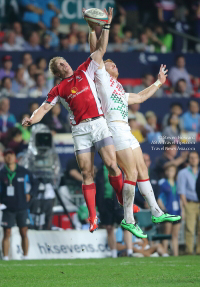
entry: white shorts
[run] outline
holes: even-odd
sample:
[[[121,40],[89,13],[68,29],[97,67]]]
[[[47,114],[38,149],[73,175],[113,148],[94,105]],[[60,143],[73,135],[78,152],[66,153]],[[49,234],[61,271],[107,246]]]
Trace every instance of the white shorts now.
[[[72,126],[72,135],[74,142],[74,149],[76,154],[78,154],[90,152],[94,152],[96,147],[97,152],[98,151],[103,147],[109,145],[114,145],[111,132],[110,132],[108,128],[107,123],[104,117],[100,117],[100,118],[93,120],[93,121],[81,123],[75,126]]]
[[[136,138],[132,135],[130,127],[127,123],[115,122],[110,122],[108,125],[110,131],[112,135],[116,151],[122,150],[132,147],[130,148],[134,149],[141,146],[140,145]]]

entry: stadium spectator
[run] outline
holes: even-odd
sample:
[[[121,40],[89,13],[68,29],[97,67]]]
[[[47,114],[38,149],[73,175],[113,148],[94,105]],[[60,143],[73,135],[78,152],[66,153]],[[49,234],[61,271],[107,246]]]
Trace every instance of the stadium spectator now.
[[[59,41],[60,43],[59,37],[60,33],[59,33],[58,29],[60,25],[60,21],[58,17],[53,17],[51,21],[51,26],[50,30],[48,30],[45,32],[51,36],[51,40],[50,44],[52,48],[58,48],[59,46]]]
[[[16,44],[20,46],[21,47],[25,44],[25,40],[23,35],[22,32],[22,27],[20,22],[14,22],[13,25],[13,30],[15,33]]]
[[[15,77],[13,81],[12,82],[12,91],[16,94],[26,95],[27,97],[28,91],[28,87],[26,81],[24,81],[24,69],[25,68],[21,67],[17,69]]]
[[[141,104],[133,104],[135,105],[130,105],[129,108],[128,114],[129,116],[134,115],[135,115],[136,119],[136,120],[140,125],[145,126],[147,124],[146,120],[144,116],[140,111],[139,113],[140,105]]]
[[[0,142],[0,171],[4,166],[4,159],[3,152],[4,148],[2,144]]]
[[[181,79],[185,79],[185,80],[187,84],[187,89],[190,93],[192,89],[191,81],[190,80],[190,76],[185,67],[186,64],[184,56],[181,55],[176,58],[176,66],[172,67],[169,71],[169,73],[168,77],[174,88],[176,86],[177,82]]]
[[[60,37],[60,50],[63,51],[64,50],[65,51],[69,51],[69,39],[68,35],[64,34],[61,34]]]
[[[41,49],[40,44],[39,46],[40,40],[38,32],[34,31],[33,31],[29,34],[28,39],[28,43],[27,41],[24,45],[24,50],[29,51],[40,51]]]
[[[79,51],[90,52],[90,49],[89,44],[87,40],[87,36],[86,32],[82,31],[81,30],[78,34],[78,45],[79,45],[78,49]]]
[[[51,36],[49,34],[45,33],[42,35],[41,42],[41,49],[44,51],[52,51],[53,49],[51,46]]]
[[[12,90],[12,81],[10,77],[4,77],[2,80],[2,82],[0,94],[1,97],[14,97],[15,95],[13,91]]]
[[[36,85],[35,77],[38,71],[37,72],[37,68],[36,64],[32,63],[32,64],[28,66],[29,79],[27,81],[28,87],[31,88]]]
[[[60,4],[58,0],[44,0],[40,2],[42,3],[41,4],[44,12],[41,16],[41,20],[47,29],[49,29],[51,25],[52,18],[60,14]]]
[[[38,109],[39,107],[39,106],[38,102],[31,102],[29,105],[29,114],[32,115],[34,111]]]
[[[16,35],[14,31],[8,31],[6,34],[5,42],[4,42],[2,46],[2,50],[7,51],[24,51],[23,46],[19,45],[16,40]]]
[[[13,62],[12,61],[12,56],[10,55],[5,55],[7,56],[3,56],[2,60],[3,64],[3,68],[1,69],[0,70],[0,80],[1,80],[5,77],[11,77],[9,78],[13,79],[15,75],[14,71],[12,71]]]
[[[138,93],[150,86],[151,86],[154,81],[154,78],[152,74],[144,74],[142,77],[142,81],[141,85],[137,86],[134,87],[133,92],[134,93]],[[163,95],[163,91],[162,87],[158,89],[154,95],[156,97],[162,97]]]
[[[0,101],[0,132],[2,132],[4,133],[8,131],[8,129],[12,128],[16,123],[16,119],[14,115],[9,113],[10,105],[10,100],[7,98],[1,98]]]
[[[173,114],[177,115],[180,120],[180,116],[182,115],[183,109],[182,104],[177,102],[173,102],[170,106],[170,113],[168,113],[164,116],[162,124],[162,128],[164,129],[168,124],[168,121],[171,114]],[[180,126],[182,130],[181,122],[180,125]]]
[[[28,251],[28,247],[27,226],[31,223],[28,214],[28,203],[33,196],[36,191],[37,187],[37,182],[33,177],[30,171],[16,164],[16,156],[13,150],[7,148],[4,152],[5,167],[1,170],[0,177],[0,186],[1,190],[0,197],[0,203],[5,204],[7,208],[3,211],[3,215],[1,224],[3,228],[4,235],[2,244],[3,254],[3,260],[8,260],[10,235],[11,235],[11,228],[17,223],[22,241],[23,259],[27,259]],[[31,186],[30,190],[28,193],[27,186],[28,181]]]
[[[79,46],[78,43],[78,39],[77,35],[71,34],[69,36],[69,51],[78,51]]]
[[[73,156],[67,163],[67,167],[65,172],[66,178],[67,179],[72,181],[73,183],[74,181],[74,185],[79,186],[77,187],[81,189],[82,183],[83,178],[82,177],[78,164],[75,157]]]
[[[16,127],[12,127],[3,135],[2,136],[2,140],[1,138],[3,145],[7,148],[12,148],[10,149],[14,150],[15,154],[17,154],[23,151],[25,147],[24,144],[22,137],[22,132]]]
[[[61,115],[61,108],[60,103],[57,103],[51,110],[49,117],[47,114],[46,120],[44,117],[44,122],[50,129],[53,134],[58,133],[63,133],[70,132],[70,126],[69,122],[67,125],[67,122],[65,118]]]
[[[165,170],[165,173],[166,179],[163,179],[160,184],[160,193],[159,197],[158,202],[162,210],[166,211],[168,213],[175,215],[181,215],[180,197],[178,193],[177,192],[176,177],[177,173],[177,167],[174,165],[170,165],[172,166],[168,166]],[[174,257],[179,255],[178,238],[179,233],[180,229],[180,223],[176,222],[173,224],[169,222],[166,222],[164,228],[164,234],[171,234],[172,236],[172,247]],[[168,253],[168,240],[163,240],[163,245],[165,253]]]
[[[182,119],[184,131],[185,130],[189,132],[191,131],[198,132],[200,127],[199,128],[200,122],[199,105],[198,101],[192,100],[189,103],[189,110],[183,114]]]
[[[29,53],[25,53],[23,54],[22,63],[22,67],[24,67],[24,81],[28,81],[29,77],[30,78],[28,70],[28,67],[33,63],[33,59],[31,54]]]
[[[51,90],[54,85],[54,78],[53,76],[47,68],[47,62],[46,58],[42,57],[37,60],[37,72],[40,73],[44,74],[45,78],[47,82],[47,86],[48,90]]]
[[[31,116],[27,113],[23,114],[22,114],[20,118],[18,124],[17,122],[15,126],[21,131],[22,135],[22,140],[26,143],[28,144],[30,139],[30,129],[29,127],[25,127],[21,125],[21,123],[24,117],[27,116],[25,117],[29,116],[29,117]]]
[[[168,53],[172,51],[173,39],[173,38],[172,34],[168,33],[167,34],[166,26],[160,23],[158,23],[157,25],[156,23],[155,30],[154,44],[155,46],[155,52],[160,53],[160,52],[165,53],[167,52]]]
[[[180,135],[180,127],[179,123],[180,123],[178,116],[175,114],[171,114],[168,119],[168,124],[163,131],[162,135],[163,137],[163,139],[168,139],[177,143],[179,142],[178,138]]]
[[[40,20],[41,15],[44,13],[43,8],[42,10],[42,5],[40,0],[19,0],[20,10],[22,13],[23,29],[26,35],[26,36],[32,31],[36,31],[40,29],[44,29],[45,27],[45,26]]]
[[[144,138],[140,130],[140,124],[138,124],[136,120],[136,116],[132,114],[132,116],[131,114],[128,118],[128,122],[131,129],[131,131],[132,133],[139,142],[140,143],[144,142],[145,139]]]
[[[70,24],[70,30],[69,34],[72,35],[73,35],[77,36],[79,32],[79,27],[78,23],[74,22]]]
[[[160,1],[156,1],[156,4],[158,16],[158,20],[161,22],[166,22],[170,21],[174,14],[176,7],[176,1],[174,0],[167,0],[169,1],[162,0],[158,0]]]
[[[197,230],[196,251],[197,254],[200,255],[200,204],[198,201],[196,190],[196,183],[199,171],[199,154],[195,151],[190,152],[188,159],[189,165],[185,168],[178,172],[178,178],[177,182],[178,186],[178,192],[181,198],[183,209],[185,212],[185,219],[186,227],[185,231],[186,245],[186,253],[192,255],[194,251],[194,240],[195,230]]]
[[[31,88],[29,91],[29,96],[32,97],[46,97],[48,93],[48,90],[46,86],[46,80],[44,74],[36,74],[35,79],[36,82],[36,86]]]
[[[189,98],[191,96],[191,92],[189,92],[187,88],[187,84],[185,80],[186,79],[180,79],[176,84],[175,88],[175,92],[172,95],[173,98]]]
[[[182,151],[180,155],[180,156],[177,157],[177,147],[175,143],[174,142],[166,141],[168,142],[164,144],[164,151],[162,155],[156,159],[156,161],[155,170],[159,177],[159,178],[163,178],[164,176],[164,169],[172,165],[174,165],[178,168],[187,161],[188,153],[187,151]]]
[[[152,111],[149,111],[145,113],[145,115],[147,123],[144,128],[146,129],[147,135],[147,139],[151,144],[153,140],[154,141],[161,142],[161,132],[158,131],[157,118],[156,114]]]
[[[165,257],[169,256],[168,254],[164,252],[164,249],[162,245],[158,243],[151,243],[151,247],[149,244],[149,243],[148,239],[139,239],[134,236],[131,233],[132,245],[132,252],[133,252],[131,256],[136,257],[159,257],[159,255]],[[125,250],[126,252],[126,245],[124,242],[124,235],[125,235],[121,227],[120,226],[117,230],[116,235],[117,246],[117,250],[119,254],[122,253],[122,255]]]
[[[200,203],[200,171],[199,169],[198,179],[197,177],[196,186],[196,192]]]
[[[111,250],[111,254],[112,258],[117,258],[117,247],[115,235],[114,230],[114,223],[120,224],[124,216],[123,211],[119,206],[115,193],[112,187],[109,183],[108,176],[108,170],[103,164],[102,167],[98,170],[96,180],[96,186],[97,190],[96,197],[96,201],[99,213],[100,213],[100,218],[102,226],[106,229],[108,238],[108,243]],[[132,248],[132,235],[128,230],[124,231],[125,240],[126,244],[127,256],[132,256],[133,253]]]

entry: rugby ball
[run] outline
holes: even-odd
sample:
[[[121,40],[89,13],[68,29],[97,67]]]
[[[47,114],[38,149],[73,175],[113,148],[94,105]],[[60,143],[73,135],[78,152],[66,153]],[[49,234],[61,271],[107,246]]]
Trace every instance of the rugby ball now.
[[[108,18],[106,14],[106,13],[99,9],[95,8],[91,8],[91,9],[86,10],[84,14],[84,19],[87,21],[93,22],[95,25],[99,26],[103,26],[103,25],[108,23]]]

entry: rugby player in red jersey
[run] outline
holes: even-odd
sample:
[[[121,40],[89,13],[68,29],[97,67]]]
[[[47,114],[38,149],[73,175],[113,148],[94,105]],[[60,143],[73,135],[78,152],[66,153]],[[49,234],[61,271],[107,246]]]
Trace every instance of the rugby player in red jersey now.
[[[70,114],[70,120],[72,128],[72,135],[74,142],[74,147],[76,156],[83,178],[82,190],[87,204],[90,216],[90,233],[98,228],[96,213],[96,204],[95,202],[96,188],[94,181],[94,151],[97,150],[109,171],[109,179],[118,196],[118,200],[122,202],[122,195],[123,181],[122,174],[117,165],[116,159],[116,155],[114,146],[112,136],[107,126],[97,94],[94,82],[94,74],[98,69],[106,50],[108,42],[110,24],[112,20],[113,9],[109,7],[109,13],[104,10],[108,16],[108,24],[105,24],[102,31],[99,47],[75,72],[63,57],[56,57],[50,60],[49,69],[55,76],[59,77],[63,80],[50,91],[45,102],[32,114],[31,118],[24,118],[22,122],[22,126],[29,126],[39,122],[50,109],[59,101],[60,101]]]

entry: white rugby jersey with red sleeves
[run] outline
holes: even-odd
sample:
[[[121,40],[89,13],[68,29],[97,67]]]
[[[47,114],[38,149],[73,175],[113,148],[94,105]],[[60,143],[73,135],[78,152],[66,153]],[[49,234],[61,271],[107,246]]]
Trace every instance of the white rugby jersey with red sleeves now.
[[[99,64],[94,61],[90,56],[82,65],[80,65],[76,71],[74,71],[73,75],[69,77],[62,80],[59,84],[52,88],[47,97],[46,102],[54,106],[59,100],[68,111],[70,115],[70,123],[73,125],[77,125],[83,120],[100,116],[104,115],[103,114],[100,102],[97,95],[96,88],[94,82],[94,73],[98,70]]]

